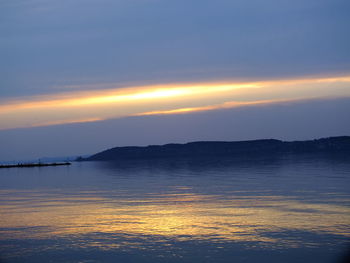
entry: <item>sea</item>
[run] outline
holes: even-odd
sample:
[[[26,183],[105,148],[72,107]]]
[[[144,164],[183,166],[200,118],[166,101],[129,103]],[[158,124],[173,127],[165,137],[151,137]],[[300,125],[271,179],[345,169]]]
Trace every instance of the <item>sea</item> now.
[[[117,161],[113,162],[75,162],[67,166],[0,169],[0,262],[79,262],[83,263],[108,262],[166,263],[193,262],[300,263],[304,262],[331,263],[345,263],[349,259],[350,235],[350,156],[296,155],[250,158],[170,159]]]

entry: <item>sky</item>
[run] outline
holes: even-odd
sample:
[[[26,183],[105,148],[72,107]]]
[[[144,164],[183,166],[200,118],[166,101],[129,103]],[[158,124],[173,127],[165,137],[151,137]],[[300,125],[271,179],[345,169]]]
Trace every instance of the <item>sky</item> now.
[[[214,1],[184,0],[14,0],[0,2],[0,151],[0,162],[38,158],[45,156],[66,156],[91,154],[114,146],[158,144],[204,140],[244,140],[264,138],[274,138],[286,140],[300,140],[350,134],[350,122],[346,119],[350,112],[350,18],[350,2],[346,0],[218,0]]]

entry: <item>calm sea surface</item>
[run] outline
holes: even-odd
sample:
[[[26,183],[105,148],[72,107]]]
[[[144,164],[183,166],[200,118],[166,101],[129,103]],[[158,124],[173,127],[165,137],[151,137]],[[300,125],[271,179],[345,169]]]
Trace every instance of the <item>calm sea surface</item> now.
[[[66,167],[17,168],[0,170],[0,262],[173,262],[318,262],[341,262],[350,244],[350,159],[308,156],[244,160],[174,160],[127,162],[119,163],[93,162],[76,163]]]

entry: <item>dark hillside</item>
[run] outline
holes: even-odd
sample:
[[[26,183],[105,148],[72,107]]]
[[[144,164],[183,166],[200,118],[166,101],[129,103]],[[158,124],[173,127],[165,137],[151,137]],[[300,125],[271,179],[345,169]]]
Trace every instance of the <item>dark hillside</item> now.
[[[171,158],[190,158],[203,157],[236,156],[267,155],[286,154],[290,153],[294,154],[305,153],[335,153],[350,154],[350,136],[342,136],[340,137],[333,137],[314,140],[286,142],[273,139],[269,139],[245,141],[226,142],[218,141],[212,141],[192,142],[184,144],[153,145],[144,147],[131,146],[127,147],[117,147],[95,154],[88,158],[82,159],[84,161],[111,160],[136,159]]]

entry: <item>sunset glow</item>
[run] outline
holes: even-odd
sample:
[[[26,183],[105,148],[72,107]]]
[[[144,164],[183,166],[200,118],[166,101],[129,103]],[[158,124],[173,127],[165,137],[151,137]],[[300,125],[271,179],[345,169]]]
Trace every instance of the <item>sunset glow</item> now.
[[[31,97],[24,99],[13,98],[0,104],[0,113],[1,129],[9,129],[27,127],[52,125],[94,121],[131,116],[136,116],[160,114],[176,114],[219,109],[279,102],[332,97],[350,96],[350,90],[348,86],[350,82],[350,76],[343,77],[287,80],[277,80],[243,83],[201,83],[188,85],[180,84],[171,84],[100,90],[54,94]]]
[[[350,121],[350,66],[349,1],[340,0],[258,1],[193,1],[67,0],[16,0],[0,2],[0,70],[0,262],[105,262],[170,263],[201,262],[226,263],[239,262],[260,263],[345,262],[350,238]]]

